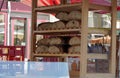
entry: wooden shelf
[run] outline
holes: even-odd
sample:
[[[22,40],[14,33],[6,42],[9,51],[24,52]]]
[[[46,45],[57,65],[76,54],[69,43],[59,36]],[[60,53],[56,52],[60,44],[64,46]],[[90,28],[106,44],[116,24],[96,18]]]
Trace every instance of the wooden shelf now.
[[[63,53],[55,54],[46,53],[42,53],[40,54],[34,54],[34,56],[38,57],[42,56],[40,57],[45,56],[79,56],[81,55],[77,53],[75,54],[70,53],[72,54]]]
[[[100,54],[90,53],[92,54],[88,54],[88,58],[91,59],[108,59],[108,55],[106,54]]]
[[[60,30],[46,30],[38,31],[34,31],[34,34],[68,34],[66,33],[72,34],[76,34],[74,33],[79,34],[80,34],[80,29],[62,29]]]
[[[54,34],[52,35],[59,34],[80,34],[82,32],[80,30],[82,29],[60,29],[58,30],[44,30],[38,31],[34,31],[34,34],[42,34],[40,35],[47,34]],[[91,34],[93,33],[96,34],[109,34],[110,32],[110,28],[89,28],[88,33],[92,33]]]
[[[74,3],[76,4],[68,4],[60,5],[50,6],[46,6],[35,8],[35,11],[39,12],[37,11],[42,12],[50,13],[54,13],[63,12],[61,11],[66,12],[70,12],[74,10],[81,10],[81,5],[83,4],[79,3]]]
[[[66,4],[62,5],[48,6],[38,7],[33,10],[39,12],[52,13],[57,13],[62,11],[65,12],[70,12],[74,10],[80,10],[81,12],[82,3],[76,3],[72,4]],[[110,6],[106,6],[94,4],[90,4],[89,10],[104,10],[108,12],[110,12],[111,8]]]
[[[89,27],[89,29],[88,33],[90,33],[93,34],[91,33],[98,34],[109,34],[111,29],[109,28],[99,28]]]
[[[115,75],[114,74],[106,73],[90,73],[85,76],[88,78],[115,78]]]
[[[80,72],[70,72],[70,77],[70,78],[97,78],[115,78],[115,73],[116,65],[115,60],[116,62],[116,33],[113,32],[116,32],[116,22],[117,8],[116,10],[117,4],[117,0],[111,0],[111,5],[109,6],[99,5],[99,3],[97,4],[89,3],[89,0],[82,0],[82,2],[81,3],[67,4],[63,4],[51,6],[47,6],[39,7],[37,6],[38,2],[37,0],[32,0],[32,28],[31,49],[31,59],[34,60],[34,57],[51,57],[49,56],[58,57],[66,57],[70,56],[75,57],[80,57]],[[38,35],[50,35],[48,34],[53,35],[61,34],[59,35],[70,34],[79,34],[81,37],[81,43],[80,52],[82,53],[76,53],[72,54],[68,53],[62,53],[62,52],[58,54],[57,52],[57,54],[51,53],[53,54],[47,53],[36,54],[34,53],[36,46],[36,40],[37,40],[35,36]],[[103,34],[108,35],[106,34],[111,34],[111,44],[110,49],[111,47],[110,56],[111,54],[109,64],[110,64],[109,69],[109,73],[87,73],[87,59],[108,59],[109,61],[109,55],[107,54],[97,54],[87,53],[88,33],[99,34]],[[58,14],[56,13],[62,12],[66,12],[68,13],[72,11],[80,11],[81,13],[81,29],[70,29],[52,30],[42,30],[40,31],[36,30],[37,22],[37,18],[38,12],[45,13]],[[110,29],[100,28],[88,28],[88,13],[89,11],[98,12],[110,13],[111,15],[111,27]],[[67,0],[59,0],[64,2]],[[81,77],[76,77],[76,76],[80,76]],[[71,77],[72,76],[73,74],[73,77]]]

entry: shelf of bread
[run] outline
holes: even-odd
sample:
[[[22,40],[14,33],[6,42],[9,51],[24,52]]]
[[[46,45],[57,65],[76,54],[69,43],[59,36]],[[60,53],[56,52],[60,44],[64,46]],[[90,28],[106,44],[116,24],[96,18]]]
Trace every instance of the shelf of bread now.
[[[93,59],[108,59],[108,54],[97,54],[93,53],[95,54],[91,53],[93,54],[88,54],[88,58]]]
[[[39,7],[35,8],[35,11],[39,12],[52,13],[57,13],[62,11],[65,12],[70,12],[74,10],[79,10],[80,12],[82,5],[82,3],[76,3],[72,4],[66,3],[68,4],[61,5],[47,6]],[[106,6],[94,4],[90,3],[89,6],[90,6],[89,9],[92,10],[104,10],[108,12],[112,9],[111,8],[110,6]]]
[[[79,56],[80,54],[80,42],[81,38],[79,37],[74,36],[76,37],[73,36],[73,37],[66,36],[68,37],[50,37],[38,40],[36,45],[37,45],[36,49],[35,50],[35,55],[42,56]]]
[[[44,53],[35,54],[33,55],[37,57],[44,56],[80,56],[80,53],[62,53],[64,52],[58,53],[52,53],[46,52]]]

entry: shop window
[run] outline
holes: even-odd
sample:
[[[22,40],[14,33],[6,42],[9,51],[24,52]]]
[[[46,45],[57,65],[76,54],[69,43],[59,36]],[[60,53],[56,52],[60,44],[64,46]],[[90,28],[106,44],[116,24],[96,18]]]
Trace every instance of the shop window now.
[[[0,14],[0,45],[4,45],[4,33],[5,35],[4,28],[5,25],[4,20],[4,15],[2,14]]]
[[[110,14],[102,14],[94,12],[89,11],[89,13],[88,17],[89,15],[88,20],[88,26],[90,27],[103,28],[111,28],[111,19]]]
[[[102,17],[101,20],[102,18],[101,24],[102,22],[102,27],[105,28],[111,28],[111,20],[110,15],[106,14],[107,15],[102,15]]]
[[[19,46],[23,45],[24,47],[25,43],[25,28],[26,20],[24,19],[23,19],[16,18],[11,20],[12,22],[12,28],[11,32],[15,32],[10,34],[12,34],[12,45],[16,45],[14,46],[18,45]]]
[[[21,20],[17,19],[15,20],[15,24],[14,31],[15,29],[14,40],[14,45],[23,45],[23,42],[25,42],[25,32],[24,34],[25,30],[25,20]]]

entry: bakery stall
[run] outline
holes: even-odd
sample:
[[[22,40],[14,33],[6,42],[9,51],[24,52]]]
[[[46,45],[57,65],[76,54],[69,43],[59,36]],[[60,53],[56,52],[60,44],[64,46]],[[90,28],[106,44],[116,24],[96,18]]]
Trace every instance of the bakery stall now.
[[[80,0],[79,2],[75,2],[71,3],[69,1],[65,0],[61,0],[60,4],[45,6],[37,6],[38,0],[32,0],[32,18],[31,45],[31,61],[50,62],[68,62],[68,63],[70,78],[115,78],[116,72],[116,26],[117,0],[111,0],[110,4],[108,5],[104,4],[100,4],[90,0]],[[91,29],[88,25],[88,18],[89,14],[88,13],[89,11],[93,11],[93,12],[102,14],[103,13],[109,13],[111,17],[111,24],[110,28],[107,29],[103,28],[98,28],[92,27]],[[44,22],[37,25],[37,15],[40,12],[54,14],[57,19],[58,17],[59,21],[53,22]],[[89,35],[91,35],[92,34],[103,34],[103,36],[96,39],[92,39]],[[38,35],[42,35],[42,36],[38,41],[37,36]],[[89,43],[90,45],[95,44],[92,49],[89,47]]]

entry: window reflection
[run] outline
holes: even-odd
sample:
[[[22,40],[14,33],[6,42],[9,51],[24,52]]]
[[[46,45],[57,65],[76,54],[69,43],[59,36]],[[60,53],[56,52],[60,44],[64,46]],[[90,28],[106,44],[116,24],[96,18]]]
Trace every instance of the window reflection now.
[[[110,45],[111,42],[111,39],[110,35],[98,34],[89,34],[88,39],[88,53],[108,53],[109,55],[110,48],[111,43]]]
[[[107,59],[88,59],[87,64],[87,72],[90,73],[109,73],[109,60]]]
[[[25,41],[25,21],[27,20],[23,19],[15,19],[14,23],[15,21],[14,30],[14,45],[24,45]]]
[[[5,26],[4,19],[4,15],[2,14],[0,14],[0,45],[4,45],[4,24]]]

